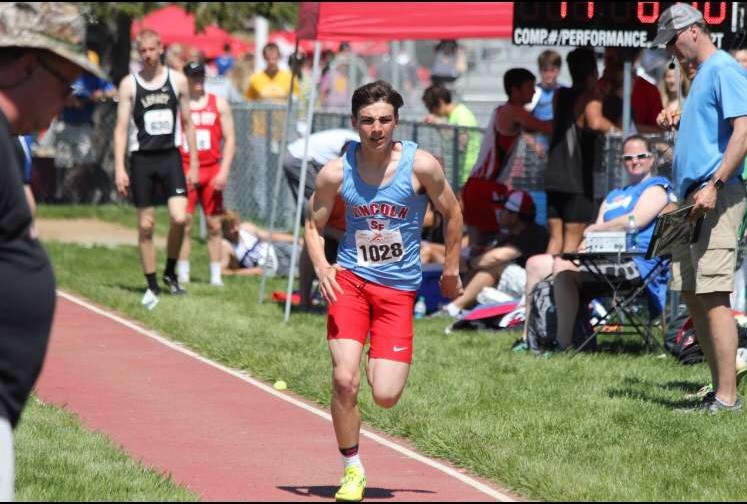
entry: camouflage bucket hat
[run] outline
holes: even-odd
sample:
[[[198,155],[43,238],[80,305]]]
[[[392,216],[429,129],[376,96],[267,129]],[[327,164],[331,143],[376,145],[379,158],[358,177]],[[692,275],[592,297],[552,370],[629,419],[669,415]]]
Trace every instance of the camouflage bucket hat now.
[[[77,7],[71,3],[53,2],[2,2],[0,6],[0,47],[23,47],[45,49],[73,63],[85,71],[102,78],[106,76],[98,65],[93,64],[87,57],[85,43],[85,25]]]

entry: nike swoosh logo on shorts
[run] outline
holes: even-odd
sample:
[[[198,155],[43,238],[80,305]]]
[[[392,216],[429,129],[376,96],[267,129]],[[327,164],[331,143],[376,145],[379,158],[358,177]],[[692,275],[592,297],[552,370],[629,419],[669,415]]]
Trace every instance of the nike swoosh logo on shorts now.
[[[175,190],[176,194],[183,194],[185,193],[185,189],[177,189]]]
[[[393,346],[393,351],[396,352],[400,352],[408,349],[408,347],[403,347],[395,346],[394,348]]]

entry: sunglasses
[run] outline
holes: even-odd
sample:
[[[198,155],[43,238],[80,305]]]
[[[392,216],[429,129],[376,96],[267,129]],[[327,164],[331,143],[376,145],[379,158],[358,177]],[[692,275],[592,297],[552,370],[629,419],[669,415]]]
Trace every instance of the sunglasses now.
[[[63,93],[63,97],[69,96],[73,94],[74,89],[71,84],[71,80],[53,67],[41,56],[38,60],[41,67],[57,79],[63,87],[64,91]]]
[[[626,154],[622,155],[623,162],[624,161],[631,161],[636,160],[641,161],[644,159],[649,158],[653,155],[650,153],[640,153],[636,154]]]
[[[669,49],[670,47],[674,45],[678,38],[680,34],[684,33],[689,27],[689,26],[675,32],[675,33],[671,39],[665,44],[665,48]]]

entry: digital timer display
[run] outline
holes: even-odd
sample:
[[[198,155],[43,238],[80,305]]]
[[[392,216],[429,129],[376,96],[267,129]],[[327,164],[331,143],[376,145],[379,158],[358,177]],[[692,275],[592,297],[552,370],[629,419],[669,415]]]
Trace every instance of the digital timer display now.
[[[647,48],[656,36],[659,18],[664,11],[676,2],[514,2],[513,43],[519,45],[618,47]],[[701,11],[714,41],[718,47],[728,49],[741,26],[743,16],[736,2],[691,2],[693,6]]]

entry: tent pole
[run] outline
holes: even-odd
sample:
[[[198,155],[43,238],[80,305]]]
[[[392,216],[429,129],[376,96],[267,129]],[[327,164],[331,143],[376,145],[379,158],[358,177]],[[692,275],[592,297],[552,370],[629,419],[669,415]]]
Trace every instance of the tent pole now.
[[[288,278],[287,296],[285,306],[284,321],[288,322],[290,315],[294,279],[298,253],[298,243],[300,231],[300,223],[304,197],[304,191],[306,180],[308,165],[309,145],[312,132],[314,112],[314,104],[316,100],[317,91],[320,78],[320,63],[321,41],[315,41],[313,65],[312,81],[306,118],[307,126],[304,141],[304,153],[303,157],[300,177],[298,185],[296,211],[295,217],[292,249],[290,267]]]
[[[623,122],[622,126],[623,130],[623,138],[627,138],[630,134],[631,130],[631,105],[632,83],[632,65],[630,60],[626,58],[623,64]]]
[[[274,182],[273,194],[270,219],[269,224],[269,245],[273,246],[273,234],[275,230],[275,223],[283,174],[283,160],[290,133],[293,108],[293,95],[294,83],[296,75],[292,68],[292,72],[287,104],[287,109],[282,139],[278,159],[278,164]],[[266,264],[263,270],[258,303],[261,304],[264,302],[268,273],[268,269]],[[297,38],[294,53],[294,62],[298,54],[299,43]]]

